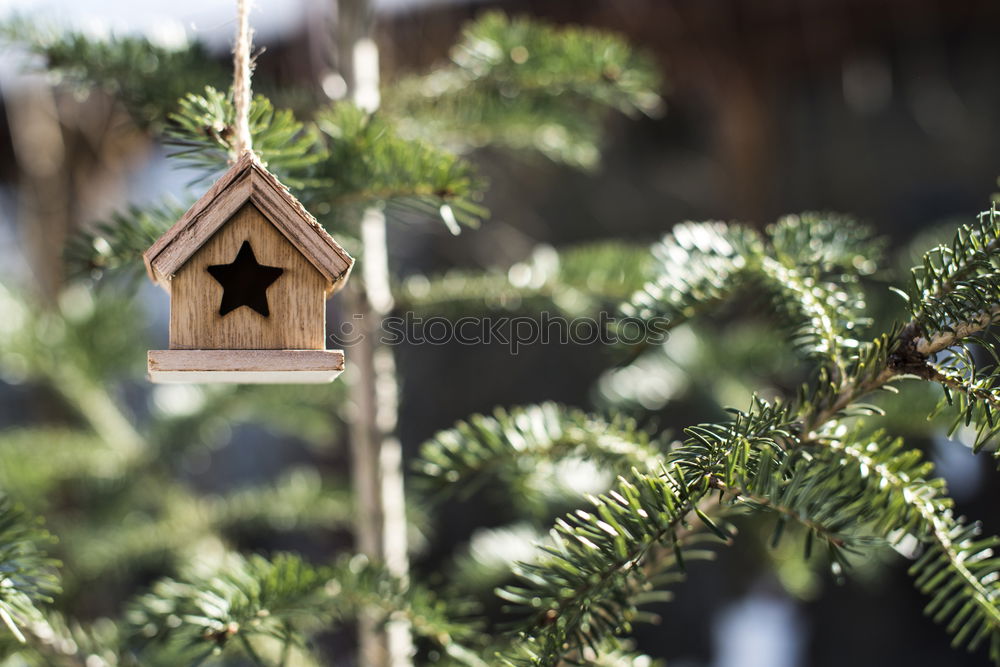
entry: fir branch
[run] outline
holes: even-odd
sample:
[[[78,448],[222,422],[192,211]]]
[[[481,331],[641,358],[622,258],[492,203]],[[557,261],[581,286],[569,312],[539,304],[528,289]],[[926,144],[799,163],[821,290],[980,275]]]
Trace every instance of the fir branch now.
[[[807,356],[815,355],[822,361],[830,361],[840,374],[844,373],[845,353],[849,356],[860,343],[852,333],[869,322],[863,315],[865,304],[863,296],[854,288],[853,281],[841,279],[837,284],[809,275],[797,266],[791,266],[766,256],[761,262],[761,269],[775,298],[776,310],[784,316],[792,332],[792,344]]]
[[[54,541],[51,535],[41,527],[37,520],[28,516],[5,496],[0,495],[0,627],[21,642],[27,641],[21,628],[44,620],[38,605],[52,601],[54,595],[61,590],[55,571],[58,562],[46,556],[43,545]]]
[[[233,150],[235,111],[230,94],[206,86],[203,94],[188,93],[181,99],[178,110],[169,116],[171,122],[166,131],[166,144],[174,148],[173,157],[182,163],[211,175],[227,167],[234,157]],[[263,163],[289,187],[297,189],[316,184],[310,177],[309,169],[327,157],[327,153],[314,127],[298,121],[290,110],[276,110],[269,99],[258,94],[251,102],[249,122],[254,151]]]
[[[841,376],[859,344],[858,333],[869,322],[864,316],[865,301],[858,278],[873,271],[880,247],[867,229],[848,220],[827,214],[805,213],[799,216],[787,216],[768,228],[764,237],[742,226],[717,223],[686,223],[679,225],[659,244],[654,246],[655,278],[621,307],[624,314],[649,320],[654,317],[666,317],[673,327],[751,284],[758,284],[773,297],[774,307],[791,331],[792,344],[807,357],[815,357]]]
[[[257,95],[251,105],[250,128],[255,152],[269,169],[294,190],[307,208],[329,224],[342,224],[369,206],[382,205],[397,218],[415,215],[438,218],[457,234],[460,225],[475,226],[488,214],[477,202],[484,187],[469,162],[424,142],[400,137],[392,121],[380,114],[370,114],[349,103],[341,102],[319,112],[314,122],[302,123],[289,110],[275,110],[267,98]],[[186,95],[168,130],[168,143],[177,148],[172,156],[210,174],[226,168],[232,153],[232,126],[235,112],[229,95],[208,87],[203,95]]]
[[[692,498],[685,496],[680,481],[665,471],[658,475],[635,472],[619,479],[615,487],[606,494],[589,499],[594,508],[589,511],[580,510],[557,521],[551,535],[551,543],[543,547],[545,556],[536,563],[520,563],[513,569],[521,584],[497,590],[497,594],[530,617],[517,645],[506,652],[504,659],[513,665],[556,665],[566,656],[588,648],[597,652],[605,642],[628,630],[636,616],[638,603],[664,598],[655,588],[679,576],[686,560],[709,557],[710,552],[682,550],[707,534],[683,528],[689,515],[697,509]]]
[[[978,368],[968,343],[949,348],[946,359],[927,362],[927,378],[943,387],[943,395],[932,417],[949,407],[954,410],[955,416],[948,434],[952,437],[961,426],[969,427],[975,424],[975,435],[972,445],[974,452],[978,452],[987,445],[995,441],[1000,432],[1000,420],[997,415],[1000,410],[1000,391],[997,384],[1000,379],[1000,365]],[[978,343],[985,350],[993,350],[986,340],[971,336],[965,339],[970,343]]]
[[[423,141],[403,138],[389,118],[381,113],[369,114],[352,104],[339,103],[317,114],[316,124],[328,151],[326,159],[317,165],[316,175],[325,183],[323,189],[304,194],[304,202],[320,214],[328,210],[333,217],[355,214],[371,205],[384,205],[397,214],[408,212],[438,218],[454,233],[459,233],[459,225],[476,227],[488,213],[477,203],[485,186],[468,161]]]
[[[504,593],[513,602],[542,609],[541,619],[527,632],[534,664],[554,665],[569,652],[624,631],[633,609],[641,556],[653,543],[668,547],[679,558],[674,531],[695,514],[706,528],[724,538],[729,534],[710,519],[701,504],[713,488],[740,505],[777,512],[782,518],[795,520],[829,545],[836,560],[845,562],[840,551],[868,543],[874,536],[897,536],[911,531],[932,553],[916,563],[917,587],[932,597],[929,608],[939,620],[948,620],[956,642],[974,645],[989,637],[994,658],[1000,660],[1000,613],[996,605],[997,568],[989,557],[995,541],[970,539],[979,529],[952,518],[941,482],[924,482],[919,458],[897,452],[899,445],[877,440],[861,447],[862,435],[856,432],[834,438],[827,436],[830,422],[872,410],[856,401],[905,375],[933,380],[927,357],[980,330],[994,307],[986,296],[965,301],[972,305],[946,334],[926,339],[918,320],[865,344],[847,345],[847,354],[825,354],[838,365],[822,367],[816,385],[804,387],[797,402],[772,405],[757,401],[750,413],[739,413],[731,424],[708,424],[686,430],[690,438],[667,456],[667,467],[659,478],[622,479],[614,492],[629,518],[578,514],[557,524],[550,557],[520,570],[528,585]],[[728,267],[763,271],[775,283],[789,282],[789,275],[774,268],[798,268],[797,262],[780,261],[790,243],[781,228],[769,231],[772,243],[756,253],[736,253],[744,262],[725,262]],[[819,299],[803,304],[804,289],[787,289],[789,309],[799,308],[812,335],[840,344],[839,336],[853,318],[834,320]],[[641,306],[697,306],[725,295],[722,284],[709,282],[707,291],[692,280],[664,296],[664,289]],[[834,252],[804,258],[830,269],[855,254],[849,244],[834,245]],[[685,249],[669,238],[664,246],[676,250],[675,264],[704,249],[691,242]],[[869,458],[846,466],[840,460],[845,453]],[[870,525],[874,535],[855,535],[847,528]],[[607,513],[610,500],[602,496],[594,505]],[[942,289],[961,290],[965,282],[942,283]],[[818,453],[808,451],[815,443],[827,448]],[[648,484],[660,492],[641,495]],[[715,227],[714,239],[729,231]],[[668,511],[650,501],[667,502]],[[602,621],[588,615],[596,608]],[[663,311],[646,308],[644,316]]]
[[[5,663],[37,667],[90,667],[97,662],[108,667],[133,664],[123,649],[118,624],[107,618],[100,618],[86,624],[81,624],[56,611],[46,610],[39,619],[23,627],[27,643],[6,642],[0,633],[0,655],[6,658]],[[157,656],[166,660],[159,659],[145,663],[143,667],[167,667],[178,664],[178,656]]]
[[[345,558],[330,566],[314,566],[291,554],[280,554],[269,560],[258,555],[246,558],[232,554],[215,567],[191,568],[179,579],[165,579],[154,585],[151,592],[137,599],[126,614],[134,642],[141,654],[164,643],[186,649],[191,656],[227,650],[235,637],[243,650],[263,662],[255,647],[257,641],[302,644],[311,636],[335,623],[353,619],[362,609],[379,614],[380,623],[399,613],[407,618],[416,633],[443,647],[474,639],[474,631],[449,619],[452,612],[428,592],[403,582],[361,557]],[[461,654],[449,648],[450,655]]]
[[[70,276],[76,278],[99,278],[106,274],[119,273],[124,274],[132,280],[137,280],[143,273],[143,253],[171,226],[183,215],[185,207],[175,202],[164,202],[147,207],[131,206],[122,211],[112,214],[108,220],[99,222],[71,237],[64,252]]]
[[[806,212],[801,214],[784,216],[766,229],[775,259],[789,266],[810,267],[820,273],[862,276],[870,275],[875,272],[882,258],[885,241],[874,236],[872,230],[848,217],[832,213]]]
[[[951,499],[944,495],[945,488],[942,480],[925,481],[924,474],[930,469],[914,450],[900,452],[902,443],[896,441],[890,445],[861,447],[845,442],[831,442],[826,444],[851,461],[863,475],[872,479],[871,485],[876,490],[870,504],[882,533],[897,540],[911,533],[926,546],[925,552],[911,567],[917,588],[932,598],[925,611],[939,623],[945,623],[949,633],[954,634],[953,645],[974,649],[985,640],[989,641],[991,660],[1000,661],[1000,564],[993,556],[1000,540],[994,537],[981,538],[981,526],[953,516]]]
[[[196,42],[184,44],[174,48],[160,46],[141,36],[115,35],[105,39],[95,39],[80,32],[45,29],[21,16],[0,26],[0,35],[6,40],[23,46],[44,59],[46,71],[55,74],[62,81],[87,92],[96,87],[119,99],[140,127],[160,125],[182,96],[193,90],[224,81],[226,77],[225,70],[210,58],[202,45]]]
[[[587,28],[556,27],[528,19],[511,19],[498,12],[490,12],[465,28],[462,41],[452,50],[452,63],[425,76],[402,80],[385,99],[386,108],[404,120],[403,130],[418,136],[430,137],[460,150],[487,145],[539,151],[551,159],[582,167],[593,167],[597,162],[602,120],[610,108],[630,115],[658,113],[661,107],[658,76],[650,60],[635,51],[620,37]]]
[[[159,502],[151,503],[132,489],[123,490],[124,499],[129,505],[129,514],[143,513],[145,521],[130,521],[116,513],[62,527],[61,531],[70,549],[67,557],[77,571],[92,576],[121,568],[136,568],[155,561],[174,560],[191,553],[205,538],[231,536],[252,526],[269,533],[326,528],[348,527],[353,517],[350,494],[330,484],[324,484],[315,471],[307,468],[288,471],[272,483],[252,486],[216,496],[200,496],[177,484],[161,484],[157,491]],[[148,475],[144,475],[147,489],[155,483]]]
[[[940,245],[924,255],[922,265],[913,268],[913,284],[909,293],[900,292],[905,298],[917,324],[929,334],[930,339],[923,344],[930,348],[942,349],[988,326],[996,314],[995,304],[1000,300],[1000,272],[997,254],[1000,249],[1000,217],[995,207],[979,214],[977,222],[960,226],[950,245]],[[928,357],[933,351],[918,348]]]
[[[735,505],[777,514],[778,520],[772,546],[776,546],[783,532],[783,526],[789,521],[799,524],[828,544],[835,558],[840,558],[839,553],[851,541],[851,537],[842,533],[839,529],[842,522],[824,521],[819,518],[828,519],[827,515],[834,513],[826,506],[832,496],[828,490],[833,477],[840,474],[836,467],[822,468],[799,456],[790,456],[785,458],[772,475],[759,472],[739,486],[731,487],[714,478],[710,480],[710,486],[719,491]],[[766,455],[761,457],[762,462],[770,461],[772,457]],[[808,546],[805,557],[809,558],[811,554]],[[836,501],[844,502],[838,495]]]
[[[555,311],[572,317],[596,314],[602,308],[612,307],[641,287],[647,276],[650,262],[646,249],[614,241],[591,243],[557,250],[547,246],[538,246],[526,260],[516,263],[506,271],[492,270],[484,272],[452,271],[436,277],[413,276],[395,289],[397,309],[454,318],[496,311],[536,313]]]
[[[658,446],[632,420],[616,419],[609,421],[552,403],[508,409],[497,409],[492,416],[476,415],[456,424],[454,428],[440,432],[422,446],[417,468],[424,477],[426,488],[438,495],[455,492],[470,493],[491,478],[499,477],[510,489],[510,497],[527,501],[539,493],[536,482],[540,467],[548,468],[568,459],[584,460],[595,463],[604,470],[626,472],[634,467],[645,470],[656,467],[661,458]],[[542,486],[549,487],[550,481],[544,481]]]
[[[536,563],[521,563],[514,569],[522,584],[497,591],[501,597],[523,609],[533,619],[522,635],[535,659],[519,663],[520,647],[506,657],[513,664],[556,665],[566,654],[588,647],[596,651],[600,644],[629,629],[640,601],[653,591],[657,578],[675,566],[683,570],[685,558],[704,554],[697,552],[684,554],[684,545],[709,533],[728,541],[730,532],[709,517],[705,510],[714,502],[708,497],[720,481],[730,487],[760,455],[783,449],[792,435],[794,413],[787,405],[771,405],[756,399],[750,412],[737,412],[733,422],[723,425],[704,425],[688,429],[689,439],[669,454],[663,469],[654,473],[634,471],[620,479],[609,493],[588,498],[594,510],[580,510],[557,521],[545,556]],[[702,528],[690,528],[694,516]]]
[[[656,275],[621,308],[626,316],[650,320],[654,318],[665,318],[675,327],[698,313],[730,296],[743,283],[763,252],[763,242],[755,231],[736,225],[728,226],[722,223],[684,223],[674,227],[671,233],[652,248]]]
[[[230,554],[222,568],[192,569],[185,573],[184,580],[165,579],[155,584],[150,593],[138,598],[125,615],[137,647],[148,643],[171,642],[187,648],[194,654],[201,653],[205,647],[223,650],[237,634],[284,639],[284,623],[301,630],[314,628],[323,621],[318,616],[328,595],[324,588],[329,580],[328,573],[309,565],[296,556],[282,553],[271,561],[259,556],[245,558]]]
[[[0,431],[0,450],[3,454],[3,464],[0,468],[0,487],[9,495],[35,511],[43,510],[53,499],[52,491],[58,485],[72,479],[85,478],[110,479],[121,474],[124,462],[114,450],[93,434],[64,428],[20,428]]]
[[[536,564],[520,566],[515,570],[526,584],[503,591],[502,597],[533,612],[536,619],[522,637],[528,646],[515,648],[508,657],[510,664],[557,665],[567,654],[599,644],[628,629],[641,592],[649,590],[651,577],[670,570],[671,557],[683,562],[678,530],[698,517],[702,527],[726,541],[732,532],[710,516],[712,491],[720,491],[719,501],[733,507],[774,512],[781,517],[774,539],[779,539],[784,521],[793,520],[827,545],[836,562],[846,568],[847,554],[872,545],[877,537],[898,541],[910,533],[931,552],[914,565],[918,588],[932,597],[928,609],[939,621],[950,619],[949,632],[972,626],[973,630],[956,634],[956,642],[974,646],[988,637],[995,660],[1000,642],[1000,613],[995,602],[1000,591],[999,564],[987,557],[995,540],[971,540],[979,529],[952,517],[943,482],[925,478],[930,469],[917,452],[879,434],[868,436],[856,429],[806,442],[796,436],[795,410],[788,406],[771,406],[758,401],[749,413],[739,413],[731,425],[706,425],[688,430],[692,437],[668,456],[670,467],[657,476],[634,472],[609,493],[591,501],[596,511],[579,511],[557,522],[548,556]],[[806,540],[807,557],[813,541]]]

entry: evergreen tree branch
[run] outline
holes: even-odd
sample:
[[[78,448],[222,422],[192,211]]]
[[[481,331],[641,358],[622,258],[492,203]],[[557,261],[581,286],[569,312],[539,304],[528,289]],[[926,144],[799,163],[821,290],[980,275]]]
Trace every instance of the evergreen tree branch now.
[[[0,26],[0,36],[6,41],[21,45],[43,58],[45,70],[58,76],[60,80],[87,92],[97,87],[119,99],[140,127],[159,126],[176,106],[179,99],[190,91],[225,81],[226,74],[223,68],[211,59],[201,44],[194,42],[171,48],[160,46],[141,36],[115,35],[105,39],[94,39],[80,32],[41,28],[36,22],[19,17]]]
[[[474,631],[449,619],[451,612],[431,594],[388,575],[383,569],[359,557],[345,558],[330,566],[313,566],[292,554],[280,554],[271,559],[255,556],[246,558],[232,554],[217,567],[188,569],[181,579],[165,579],[154,585],[151,592],[137,599],[126,615],[139,655],[163,645],[174,645],[194,655],[226,650],[234,637],[242,643],[244,651],[252,651],[256,662],[267,664],[253,647],[253,640],[302,643],[310,636],[336,623],[352,619],[362,608],[379,613],[383,621],[396,614],[404,614],[417,633],[442,647],[474,639]]]
[[[945,335],[925,339],[919,319],[865,344],[849,345],[857,351],[842,358],[837,368],[823,367],[816,386],[803,388],[799,401],[782,406],[759,403],[747,414],[738,414],[734,424],[704,425],[688,429],[689,440],[667,456],[668,467],[658,479],[621,480],[615,491],[629,518],[578,514],[558,523],[548,559],[521,568],[520,574],[529,586],[508,590],[504,596],[515,603],[543,609],[542,620],[525,633],[538,645],[530,664],[555,665],[570,651],[626,630],[634,592],[637,560],[651,543],[676,547],[673,531],[695,513],[706,528],[727,536],[698,506],[712,488],[746,505],[795,519],[829,544],[836,559],[841,550],[872,539],[840,533],[848,526],[870,524],[884,537],[912,530],[930,553],[914,565],[918,588],[932,597],[929,609],[938,620],[947,620],[956,642],[974,645],[989,637],[994,658],[1000,660],[1000,629],[995,601],[996,567],[989,557],[994,541],[973,539],[979,529],[952,518],[940,483],[925,483],[912,468],[913,478],[895,470],[915,463],[912,457],[863,462],[845,473],[842,465],[807,454],[807,444],[821,442],[838,455],[870,451],[893,457],[895,446],[883,442],[860,449],[852,442],[861,436],[846,437],[839,446],[824,433],[839,419],[872,411],[856,401],[903,376],[932,379],[927,357],[969,336],[988,323],[992,306],[986,297],[963,298],[967,308]],[[703,303],[690,283],[640,304],[660,307]],[[788,274],[775,271],[784,239],[772,229],[770,249],[757,255],[757,265],[773,272],[771,278],[787,282]],[[824,315],[810,324],[810,330],[832,342],[841,330]],[[802,305],[803,290],[792,289],[787,301],[811,318],[823,305],[818,300]],[[658,484],[646,500],[668,498],[669,510],[639,501],[644,484]],[[571,594],[565,622],[559,591],[583,591],[579,599]],[[882,465],[878,472],[889,476],[871,483],[871,465]],[[681,248],[675,260],[678,264],[688,258],[687,248]],[[608,497],[600,498],[594,505],[607,511]],[[589,610],[596,609],[605,620],[594,621]],[[965,282],[941,283],[959,291]],[[939,301],[951,299],[951,293],[933,297]],[[587,582],[598,582],[598,589],[588,588]],[[667,248],[678,246],[668,238]]]
[[[978,380],[974,377],[970,378],[945,368],[934,366],[929,372],[929,379],[942,385],[947,389],[968,396],[970,406],[973,402],[981,402],[987,409],[996,410],[1000,409],[1000,397],[992,386],[992,382],[988,380],[984,381],[982,375]],[[971,416],[968,421],[972,420]]]
[[[27,639],[26,643],[4,642],[4,636],[0,633],[0,656],[5,657],[7,663],[36,667],[91,667],[98,659],[108,666],[133,664],[123,649],[118,624],[106,618],[82,625],[53,610],[46,610],[40,617],[22,628]],[[146,663],[144,667],[167,667],[178,664],[176,656],[163,656],[164,660],[157,660]]]
[[[716,479],[712,479],[710,483],[711,487],[718,490],[734,504],[744,504],[755,509],[769,511],[779,515],[779,526],[787,520],[800,524],[834,548],[842,548],[847,545],[848,539],[830,526],[811,517],[811,512],[798,509],[795,502],[784,502],[767,494],[747,488],[749,485],[730,487]],[[786,488],[797,489],[799,485],[792,483]]]
[[[730,533],[708,516],[704,507],[717,479],[728,485],[762,455],[785,449],[792,436],[794,412],[784,405],[770,405],[757,399],[749,413],[737,412],[732,423],[704,425],[688,429],[689,440],[669,454],[663,468],[655,474],[634,470],[605,495],[588,498],[595,509],[575,513],[557,521],[545,557],[536,563],[518,565],[514,570],[523,584],[498,591],[501,597],[523,608],[534,619],[521,636],[532,646],[533,661],[518,663],[519,648],[506,657],[513,664],[557,665],[568,652],[588,647],[594,650],[603,642],[628,629],[642,595],[651,592],[656,578],[673,564],[683,569],[685,558],[703,554],[683,552],[684,541],[709,534],[728,541]],[[695,517],[705,531],[689,528]]]
[[[926,356],[959,342],[963,338],[985,328],[997,314],[996,303],[1000,294],[1000,276],[998,254],[1000,247],[1000,218],[994,205],[990,210],[980,213],[977,222],[959,227],[950,245],[940,245],[924,255],[922,265],[913,269],[913,283],[909,293],[901,292],[914,316],[914,321],[925,333],[917,345],[917,350]]]
[[[530,257],[504,271],[490,270],[484,272],[450,271],[440,276],[413,276],[394,289],[397,310],[456,318],[498,311],[536,314],[551,311],[571,316],[593,315],[603,308],[613,307],[639,289],[646,280],[650,263],[646,248],[613,241],[592,243],[555,250],[549,246],[537,246]]]
[[[890,519],[883,516],[880,520],[884,534],[899,540],[910,532],[928,547],[911,568],[918,589],[932,598],[925,611],[940,623],[947,623],[947,630],[954,635],[953,645],[974,649],[984,640],[989,640],[991,660],[1000,663],[1000,563],[993,556],[1000,539],[993,537],[982,538],[979,525],[953,516],[951,499],[944,495],[944,483],[940,480],[924,481],[921,473],[929,469],[913,450],[899,454],[899,442],[890,447],[860,447],[855,444],[834,441],[826,444],[850,460],[865,474],[875,479],[874,486],[882,497],[873,499],[872,506],[899,515]]]
[[[769,285],[775,294],[777,309],[784,314],[791,326],[794,346],[804,351],[806,356],[816,355],[822,361],[830,363],[839,378],[846,372],[844,356],[849,356],[858,345],[857,338],[848,335],[867,322],[862,314],[865,306],[863,297],[848,288],[843,280],[837,285],[804,275],[796,266],[788,266],[779,261],[766,257],[761,260],[761,267]]]
[[[64,254],[70,276],[76,278],[98,278],[107,273],[123,273],[135,281],[144,275],[142,254],[182,216],[186,207],[174,202],[163,202],[147,207],[130,206],[123,211],[112,214],[108,220],[95,223],[69,239]]]
[[[525,503],[540,492],[533,483],[540,467],[550,467],[566,459],[581,459],[596,463],[603,470],[627,472],[635,466],[645,471],[657,467],[661,458],[660,448],[632,420],[618,419],[609,421],[551,403],[508,409],[497,409],[492,416],[476,415],[456,424],[454,428],[440,432],[422,446],[417,468],[423,475],[425,488],[439,496],[457,491],[469,494],[489,479],[499,477],[509,487],[511,496]]]
[[[420,140],[408,139],[400,135],[393,121],[382,113],[369,114],[351,104],[340,102],[317,115],[316,125],[328,150],[327,159],[317,164],[317,175],[324,183],[323,189],[303,194],[306,205],[321,212],[325,209],[335,216],[356,214],[370,205],[386,205],[389,212],[409,212],[439,218],[454,233],[459,233],[460,225],[476,227],[486,216],[488,212],[477,203],[485,186],[468,161]]]
[[[41,527],[38,521],[28,516],[5,496],[0,495],[0,627],[21,642],[26,641],[22,627],[42,621],[43,617],[38,605],[52,601],[54,595],[59,592],[60,586],[55,571],[58,562],[46,556],[43,545],[54,541],[51,535]]]
[[[649,59],[637,53],[620,37],[586,28],[550,26],[533,20],[510,18],[499,12],[489,12],[465,28],[461,42],[451,52],[452,63],[423,76],[405,79],[386,92],[384,106],[401,119],[404,132],[429,138],[460,150],[490,145],[539,151],[551,159],[584,168],[596,165],[601,124],[608,110],[615,109],[630,115],[658,113],[663,103],[658,96],[659,78]]]
[[[328,225],[342,224],[359,211],[374,205],[384,206],[399,219],[408,214],[438,218],[457,234],[460,225],[475,226],[488,214],[477,202],[484,187],[468,161],[424,142],[400,136],[393,122],[382,114],[370,114],[345,101],[318,112],[314,122],[302,123],[288,110],[276,110],[267,98],[257,95],[251,105],[250,128],[255,152],[269,169],[294,190],[305,206]],[[171,118],[167,141],[176,148],[173,156],[211,175],[225,168],[232,152],[232,126],[235,112],[229,95],[208,87],[202,95],[188,94]]]
[[[858,344],[858,331],[869,322],[864,316],[865,299],[859,285],[859,277],[873,272],[880,244],[872,239],[870,231],[844,218],[827,214],[805,213],[799,216],[787,216],[768,228],[763,236],[741,225],[717,223],[685,223],[678,226],[653,249],[655,277],[621,307],[625,315],[649,320],[655,317],[667,318],[673,327],[754,283],[773,295],[774,306],[792,332],[792,343],[807,356],[830,366],[830,372],[842,378]]]
[[[209,175],[224,169],[234,158],[234,133],[235,111],[230,94],[207,86],[202,94],[187,93],[180,101],[178,110],[170,115],[170,123],[166,131],[166,144],[175,148],[172,157]],[[316,184],[310,178],[308,169],[328,156],[314,126],[299,122],[290,110],[276,110],[269,99],[257,94],[250,104],[249,121],[254,151],[263,163],[288,186],[297,189]]]
[[[996,354],[989,342],[973,335],[964,339],[967,343],[950,349],[944,359],[927,362],[927,378],[943,387],[943,395],[936,412],[940,412],[949,407],[953,408],[956,415],[948,435],[953,435],[962,426],[975,425],[975,438],[972,444],[973,452],[978,452],[1000,434],[1000,422],[997,418],[997,412],[1000,408],[1000,395],[997,388],[1000,377],[1000,367],[996,363]],[[994,354],[994,366],[978,368],[968,343],[973,343]]]
[[[657,317],[668,319],[671,326],[677,326],[697,313],[729,297],[744,281],[763,251],[762,241],[756,232],[741,226],[728,226],[722,223],[684,223],[674,227],[671,233],[652,248],[656,275],[621,308],[625,315],[650,320]]]
[[[160,502],[148,504],[126,492],[130,513],[141,512],[148,516],[144,522],[126,521],[116,513],[63,527],[61,531],[70,547],[68,556],[77,571],[92,576],[126,568],[136,568],[167,557],[171,560],[181,560],[211,536],[225,537],[254,526],[267,532],[338,528],[349,526],[352,516],[350,493],[323,483],[313,469],[298,469],[288,472],[272,483],[240,489],[218,496],[200,496],[178,484],[163,485],[158,491]],[[146,490],[155,482],[144,474]],[[85,541],[84,534],[93,538]]]

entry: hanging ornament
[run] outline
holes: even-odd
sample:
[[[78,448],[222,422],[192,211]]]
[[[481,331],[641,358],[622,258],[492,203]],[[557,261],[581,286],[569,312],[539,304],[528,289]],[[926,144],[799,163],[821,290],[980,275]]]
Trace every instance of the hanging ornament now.
[[[170,293],[169,349],[148,352],[148,373],[152,382],[315,383],[331,382],[344,370],[344,352],[326,349],[325,300],[346,283],[354,260],[259,161],[252,150],[249,129],[250,75],[250,34],[245,0],[238,0],[239,14],[236,46],[234,50],[235,153],[239,156],[234,165],[143,255],[149,277]]]

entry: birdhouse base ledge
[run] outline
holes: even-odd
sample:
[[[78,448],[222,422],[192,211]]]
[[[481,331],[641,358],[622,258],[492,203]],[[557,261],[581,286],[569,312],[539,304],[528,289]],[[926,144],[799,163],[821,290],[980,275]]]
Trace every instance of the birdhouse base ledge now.
[[[174,349],[170,350],[152,350],[148,352],[148,378],[155,383],[227,383],[250,384],[318,384],[331,382],[339,376],[344,369],[344,355],[342,350],[207,350]]]

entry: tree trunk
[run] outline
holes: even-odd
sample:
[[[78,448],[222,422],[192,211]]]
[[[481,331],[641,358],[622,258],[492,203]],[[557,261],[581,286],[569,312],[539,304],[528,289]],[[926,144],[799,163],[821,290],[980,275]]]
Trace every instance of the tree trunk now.
[[[363,252],[360,261],[361,274],[349,282],[346,301],[351,313],[360,316],[360,340],[350,347],[347,362],[355,411],[351,429],[352,473],[357,506],[355,532],[358,550],[376,562],[384,564],[391,574],[406,580],[408,567],[406,522],[400,441],[396,438],[398,384],[392,351],[379,343],[382,319],[392,310],[385,215],[379,207],[366,210],[359,226]],[[374,14],[369,0],[338,0],[337,35],[338,66],[354,103],[372,113],[379,104],[378,52],[372,37]],[[409,624],[405,618],[392,618],[381,628],[372,615],[364,614],[359,620],[359,663],[365,667],[406,667],[412,664],[413,650]]]

